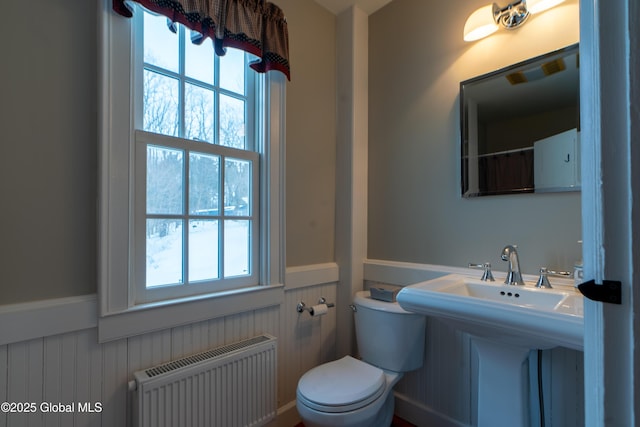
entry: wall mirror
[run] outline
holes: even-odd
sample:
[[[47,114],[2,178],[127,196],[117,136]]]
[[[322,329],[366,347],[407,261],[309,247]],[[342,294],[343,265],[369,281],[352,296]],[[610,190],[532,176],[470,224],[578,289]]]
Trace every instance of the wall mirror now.
[[[521,193],[571,191],[580,191],[579,94],[579,60],[578,43],[571,46],[521,62],[497,71],[461,82],[460,86],[461,148],[461,180],[463,197],[469,197]]]

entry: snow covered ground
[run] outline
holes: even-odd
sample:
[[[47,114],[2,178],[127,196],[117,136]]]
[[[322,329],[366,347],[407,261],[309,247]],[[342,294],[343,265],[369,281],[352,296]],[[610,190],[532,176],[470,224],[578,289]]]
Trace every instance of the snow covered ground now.
[[[176,226],[175,221],[171,221],[171,225],[167,227],[167,233],[163,236],[157,234],[147,238],[147,287],[215,279],[220,277],[219,254],[219,220],[194,220],[189,223],[189,234],[187,271],[183,271],[183,260],[182,255],[184,246],[182,225]],[[224,220],[224,277],[249,275],[250,222],[245,220]]]

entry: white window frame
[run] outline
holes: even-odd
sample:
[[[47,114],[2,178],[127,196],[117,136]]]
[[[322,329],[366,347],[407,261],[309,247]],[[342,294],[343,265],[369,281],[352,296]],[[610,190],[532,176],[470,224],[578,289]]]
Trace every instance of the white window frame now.
[[[259,183],[259,156],[257,152],[243,150],[206,143],[196,143],[180,138],[135,130],[135,174],[134,191],[136,195],[133,208],[135,213],[134,220],[134,241],[141,244],[136,246],[133,256],[135,265],[131,299],[132,304],[137,305],[148,302],[169,300],[187,296],[216,292],[259,284],[258,277],[259,264],[254,261],[259,260],[259,205],[258,201]],[[148,217],[146,207],[146,158],[148,145],[151,145],[183,152],[183,159],[186,167],[187,166],[190,153],[199,153],[219,157],[220,167],[224,169],[224,161],[228,158],[246,161],[251,164],[251,210],[247,216],[239,217],[218,216],[216,221],[223,222],[236,219],[249,220],[251,225],[249,232],[252,237],[249,249],[249,274],[235,277],[228,277],[224,272],[224,262],[220,268],[224,277],[202,282],[190,282],[186,273],[186,284],[167,285],[147,288],[146,274],[146,245],[140,243],[146,242],[146,221]],[[169,215],[169,217],[179,218],[187,228],[183,233],[188,234],[188,225],[190,220],[196,220],[202,217],[184,212],[179,215]],[[224,247],[224,232],[221,232],[219,246]],[[189,257],[189,245],[185,244],[183,251]],[[218,224],[219,230],[225,226]],[[187,174],[186,168],[183,173]]]
[[[256,95],[262,98],[263,112],[257,112],[257,141],[259,146],[260,252],[258,264],[259,285],[150,303],[134,304],[132,287],[135,282],[133,264],[134,246],[135,168],[134,89],[135,49],[133,19],[123,17],[112,11],[110,0],[102,0],[98,22],[99,58],[99,194],[98,207],[99,223],[98,290],[100,303],[99,340],[103,342],[259,308],[280,304],[284,299],[285,249],[285,180],[284,146],[285,142],[285,77],[279,71],[259,75]]]

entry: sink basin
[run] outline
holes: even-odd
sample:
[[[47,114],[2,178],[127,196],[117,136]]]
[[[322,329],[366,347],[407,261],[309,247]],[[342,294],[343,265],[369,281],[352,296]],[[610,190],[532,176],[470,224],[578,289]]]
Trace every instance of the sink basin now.
[[[454,280],[450,285],[439,288],[438,292],[484,299],[498,302],[546,310],[553,310],[562,301],[566,298],[566,294],[554,292],[545,292],[523,288],[516,288],[506,285],[502,285],[479,283],[474,282],[467,279]]]
[[[397,296],[397,300],[405,310],[438,317],[471,334],[522,347],[544,349],[560,346],[581,350],[583,346],[583,296],[572,287],[557,287],[552,289],[536,288],[532,285],[518,286],[507,285],[497,282],[485,282],[460,274],[450,274],[435,279],[404,287]]]

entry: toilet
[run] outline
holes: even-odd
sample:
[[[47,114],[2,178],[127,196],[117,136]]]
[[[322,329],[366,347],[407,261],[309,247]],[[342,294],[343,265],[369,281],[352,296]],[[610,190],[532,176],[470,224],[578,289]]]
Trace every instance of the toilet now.
[[[353,302],[358,349],[362,360],[350,356],[315,367],[304,374],[298,382],[296,406],[305,427],[328,427],[339,426],[362,427],[389,427],[392,421],[394,408],[393,387],[400,379],[404,373],[421,367],[423,362],[426,320],[425,316],[408,312],[402,309],[397,302],[388,302],[372,299],[368,291],[357,292]]]

